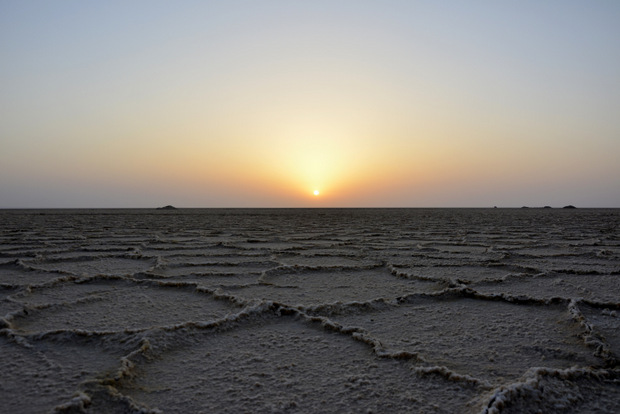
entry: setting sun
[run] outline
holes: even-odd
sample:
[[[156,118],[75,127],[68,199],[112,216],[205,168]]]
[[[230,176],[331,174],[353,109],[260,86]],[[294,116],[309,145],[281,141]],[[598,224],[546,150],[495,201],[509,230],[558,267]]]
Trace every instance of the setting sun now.
[[[620,97],[616,74],[620,72],[620,37],[620,2],[574,2],[566,9],[565,1],[519,2],[445,2],[396,0],[385,2],[246,2],[242,9],[234,2],[197,1],[161,2],[89,2],[80,6],[0,1],[0,57],[0,69],[0,208],[148,207],[171,204],[190,208],[265,207],[467,207],[541,205],[620,206],[620,165],[615,154],[620,153]]]

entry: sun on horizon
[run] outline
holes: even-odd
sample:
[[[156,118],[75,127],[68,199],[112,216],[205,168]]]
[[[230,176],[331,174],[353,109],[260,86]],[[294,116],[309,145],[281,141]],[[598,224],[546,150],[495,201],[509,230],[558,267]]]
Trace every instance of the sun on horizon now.
[[[131,2],[53,2],[1,1],[0,7],[0,208],[133,208],[170,204],[192,207],[467,207],[541,205],[620,207],[620,162],[620,87],[616,78],[620,70],[620,2],[570,2],[555,0],[540,2],[433,1],[351,2],[248,2],[241,8],[234,2],[200,1],[158,2],[135,0]]]

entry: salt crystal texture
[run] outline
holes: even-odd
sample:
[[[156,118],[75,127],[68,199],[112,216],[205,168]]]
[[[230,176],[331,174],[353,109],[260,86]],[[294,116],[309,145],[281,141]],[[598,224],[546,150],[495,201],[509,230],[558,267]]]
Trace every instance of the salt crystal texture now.
[[[274,412],[515,413],[613,413],[620,412],[620,210],[608,209],[226,209],[177,209],[173,211],[133,210],[0,210],[0,362],[4,370],[0,385],[0,413],[73,412],[98,413]]]

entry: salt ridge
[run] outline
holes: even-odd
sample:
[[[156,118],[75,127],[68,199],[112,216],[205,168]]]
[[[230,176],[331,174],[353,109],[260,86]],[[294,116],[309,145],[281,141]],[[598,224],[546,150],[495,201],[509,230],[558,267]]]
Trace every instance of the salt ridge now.
[[[349,403],[350,410],[501,413],[576,409],[609,412],[620,410],[618,340],[612,330],[620,328],[617,277],[620,273],[620,213],[616,210],[537,211],[439,210],[306,210],[180,211],[163,215],[130,210],[104,213],[98,211],[0,212],[0,348],[13,362],[6,374],[10,380],[50,390],[29,405],[22,404],[28,388],[0,391],[8,410],[39,412],[42,407],[58,412],[123,412],[244,411],[339,412]],[[205,380],[228,395],[190,391]],[[220,378],[200,367],[203,363],[218,366]],[[76,350],[72,361],[62,354],[69,348]],[[289,368],[278,368],[279,359],[291,361]],[[241,360],[228,360],[227,352],[239,353]],[[201,363],[181,368],[182,359]],[[280,375],[289,388],[277,388]],[[321,371],[330,372],[331,379],[321,380]],[[586,396],[593,391],[599,394],[598,400]],[[397,378],[411,385],[404,389]],[[342,352],[340,360],[332,352]]]

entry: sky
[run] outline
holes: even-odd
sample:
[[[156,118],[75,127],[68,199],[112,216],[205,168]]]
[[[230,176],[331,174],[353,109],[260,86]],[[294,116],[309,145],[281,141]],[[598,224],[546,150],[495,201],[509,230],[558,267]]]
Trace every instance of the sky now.
[[[170,204],[180,207],[502,207],[539,206],[620,207],[620,2],[616,0],[432,1],[397,0],[228,1],[70,1],[0,0],[0,208],[109,208],[156,207]]]

